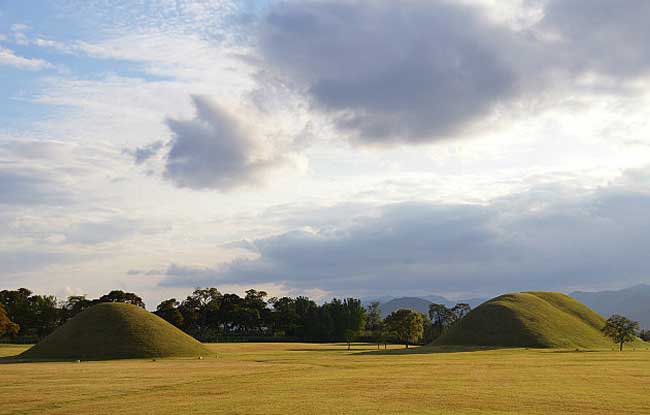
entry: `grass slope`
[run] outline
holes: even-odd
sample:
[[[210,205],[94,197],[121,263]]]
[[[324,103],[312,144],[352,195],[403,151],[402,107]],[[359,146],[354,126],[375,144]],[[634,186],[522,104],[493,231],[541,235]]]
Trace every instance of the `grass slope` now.
[[[159,317],[137,306],[119,303],[103,303],[92,307],[76,316],[39,343],[22,354],[19,358],[31,360],[64,360],[68,359],[93,360],[185,356],[201,356],[209,353],[204,345]]]
[[[601,334],[601,330],[605,323],[605,319],[579,301],[560,293],[540,292],[525,292],[502,295],[479,306],[457,324],[445,335],[434,342],[435,345],[461,345],[560,348],[578,348],[593,349],[612,348],[613,342]],[[644,345],[640,340],[632,347]]]

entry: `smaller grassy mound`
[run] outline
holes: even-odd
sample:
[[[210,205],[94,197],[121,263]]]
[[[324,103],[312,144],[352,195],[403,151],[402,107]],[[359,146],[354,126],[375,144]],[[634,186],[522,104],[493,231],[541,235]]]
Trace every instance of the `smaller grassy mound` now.
[[[210,353],[202,344],[161,318],[139,307],[121,303],[103,303],[89,308],[73,318],[39,343],[19,356],[20,359],[37,360],[97,360],[137,358],[202,356]]]
[[[486,346],[595,349],[612,348],[613,342],[602,334],[601,330],[605,324],[605,319],[583,304],[565,294],[545,292],[526,292],[502,295],[479,306],[450,329],[448,333],[435,341],[433,345],[463,345]],[[643,345],[640,340],[632,347]]]

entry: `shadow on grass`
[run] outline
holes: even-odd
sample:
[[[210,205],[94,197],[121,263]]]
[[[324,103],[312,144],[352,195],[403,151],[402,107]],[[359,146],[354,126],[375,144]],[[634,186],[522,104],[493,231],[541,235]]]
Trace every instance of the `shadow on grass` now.
[[[60,359],[40,359],[24,358],[19,355],[9,356],[0,357],[0,365],[5,364],[37,363],[67,363],[98,362],[121,361],[136,361],[138,360],[155,362],[169,360],[205,360],[219,358],[218,354],[215,356],[209,355],[200,357],[196,356],[179,356],[157,357],[126,357],[104,358],[96,358],[76,359],[72,358]]]
[[[26,363],[33,363],[34,361],[29,359],[21,358],[19,354],[14,356],[8,356],[0,357],[0,365],[3,364],[7,364]]]
[[[312,348],[304,347],[287,349],[287,351],[296,352],[353,352],[368,351],[373,349],[377,346],[375,343],[371,343],[353,342],[349,351],[347,343],[326,343],[327,347],[316,347]],[[319,344],[325,344],[324,342]]]
[[[343,347],[337,348],[301,348],[287,349],[287,351],[294,352],[333,352],[350,351],[351,352],[358,351],[358,349],[351,348],[350,350],[347,349],[347,346]]]
[[[513,349],[508,347],[498,346],[438,346],[426,345],[400,349],[378,350],[368,351],[356,353],[362,355],[406,355],[425,354],[448,353],[460,353],[509,349]]]
[[[557,349],[559,350],[552,349],[554,350],[549,350],[549,353],[569,354],[576,353],[597,353],[613,351],[609,349]]]

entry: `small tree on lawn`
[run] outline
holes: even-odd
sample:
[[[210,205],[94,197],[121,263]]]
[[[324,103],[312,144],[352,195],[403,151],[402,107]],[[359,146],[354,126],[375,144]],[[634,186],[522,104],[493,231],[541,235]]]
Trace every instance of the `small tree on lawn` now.
[[[639,323],[620,315],[612,315],[607,321],[605,327],[601,330],[606,336],[611,338],[615,343],[620,345],[619,351],[622,351],[624,343],[631,342],[636,338],[636,334],[639,328]]]
[[[354,338],[356,334],[355,330],[350,329],[346,329],[344,335],[345,335],[345,339],[347,343],[347,350],[350,350],[351,348],[351,343]]]
[[[424,331],[423,318],[421,314],[412,310],[404,309],[400,309],[387,316],[384,322],[388,329],[400,342],[404,343],[407,349],[409,344],[414,344],[418,342],[422,339]]]
[[[367,307],[367,315],[365,331],[366,329],[366,335],[377,341],[377,349],[379,349],[380,341],[381,341],[382,321],[379,307],[380,303],[376,301],[371,303]]]

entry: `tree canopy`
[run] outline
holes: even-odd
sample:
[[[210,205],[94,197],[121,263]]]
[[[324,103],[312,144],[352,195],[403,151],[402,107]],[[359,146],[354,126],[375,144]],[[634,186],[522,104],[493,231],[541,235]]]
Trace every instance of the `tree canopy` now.
[[[460,303],[451,308],[449,308],[442,304],[429,304],[429,315],[432,325],[435,330],[433,334],[434,338],[441,336],[446,332],[449,327],[467,315],[472,310],[468,303]]]
[[[607,321],[605,326],[602,330],[605,335],[613,340],[617,344],[619,344],[619,350],[622,351],[624,343],[634,341],[637,332],[639,328],[639,323],[620,315],[612,315]]]
[[[419,313],[409,309],[400,309],[393,312],[385,318],[385,323],[388,333],[392,335],[400,342],[404,344],[408,348],[409,344],[416,344],[422,339],[424,332],[424,317]]]

